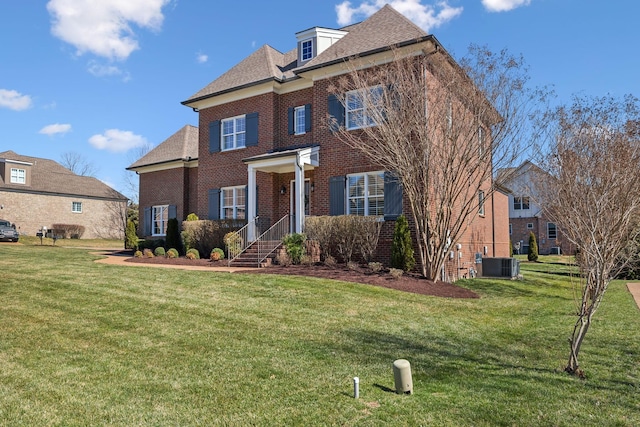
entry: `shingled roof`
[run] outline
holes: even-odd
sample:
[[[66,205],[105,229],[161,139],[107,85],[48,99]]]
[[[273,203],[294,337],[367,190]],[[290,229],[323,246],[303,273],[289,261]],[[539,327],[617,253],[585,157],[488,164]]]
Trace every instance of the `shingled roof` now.
[[[30,164],[30,185],[8,183],[8,177],[0,178],[0,190],[6,190],[35,193],[47,193],[61,195],[79,196],[112,200],[128,200],[125,196],[93,177],[76,175],[68,169],[53,160],[20,155],[12,151],[0,152],[0,161],[16,161]]]
[[[197,127],[190,125],[186,125],[152,150],[127,168],[127,170],[134,170],[140,167],[154,165],[176,161],[189,161],[198,159],[198,141],[199,135]]]
[[[297,61],[298,53],[296,48],[286,53],[282,53],[268,45],[263,46],[181,104],[186,104],[267,81],[275,81],[280,82],[297,78],[298,73],[325,66],[345,60],[356,55],[363,56],[398,45],[418,42],[430,36],[416,25],[389,5],[386,5],[363,22],[342,28],[347,34],[317,56],[305,64],[299,67]]]

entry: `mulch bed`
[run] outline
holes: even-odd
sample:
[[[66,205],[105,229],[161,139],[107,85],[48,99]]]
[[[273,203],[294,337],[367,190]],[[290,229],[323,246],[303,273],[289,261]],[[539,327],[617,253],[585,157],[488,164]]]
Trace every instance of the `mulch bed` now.
[[[256,274],[278,274],[314,277],[379,286],[406,292],[433,296],[453,298],[479,298],[478,294],[468,289],[444,282],[435,282],[427,280],[414,273],[406,273],[399,279],[392,278],[388,272],[375,273],[365,267],[359,267],[353,271],[348,269],[341,263],[332,268],[322,264],[310,265],[294,265],[285,267],[276,265],[264,268],[244,271],[243,273]],[[207,259],[191,260],[184,258],[173,258],[156,257],[152,258],[128,258],[127,262],[155,264],[162,264],[185,265],[219,267],[227,266],[227,261],[212,261]]]

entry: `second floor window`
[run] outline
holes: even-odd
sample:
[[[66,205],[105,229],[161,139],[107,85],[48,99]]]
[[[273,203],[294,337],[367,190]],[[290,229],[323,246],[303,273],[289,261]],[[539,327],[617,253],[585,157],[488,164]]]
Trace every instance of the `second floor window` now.
[[[304,134],[306,131],[306,117],[305,106],[295,107],[294,114],[294,121],[295,119],[294,127],[296,135]]]
[[[384,172],[372,172],[370,173],[349,175],[347,178],[347,196],[348,200],[347,209],[347,214],[365,216],[384,216]]]
[[[245,219],[245,186],[239,186],[237,187],[232,187],[222,188],[220,193],[221,195],[221,202],[220,204],[221,210],[220,219]]]
[[[345,102],[346,106],[345,109],[347,130],[356,129],[376,125],[374,109],[382,108],[382,102],[383,90],[382,86],[377,86],[362,90],[356,90],[347,92]]]
[[[513,209],[516,210],[528,210],[530,207],[530,202],[529,197],[528,197],[522,196],[524,197],[514,197],[513,202]]]
[[[15,168],[11,168],[10,182],[12,183],[21,184],[26,184],[26,170],[24,169]]]
[[[78,202],[74,201],[73,203],[72,201],[72,212],[75,213],[82,213],[82,202]]]
[[[227,119],[221,121],[222,143],[222,151],[239,148],[243,148],[246,146],[245,142],[246,128],[246,118],[245,115]]]

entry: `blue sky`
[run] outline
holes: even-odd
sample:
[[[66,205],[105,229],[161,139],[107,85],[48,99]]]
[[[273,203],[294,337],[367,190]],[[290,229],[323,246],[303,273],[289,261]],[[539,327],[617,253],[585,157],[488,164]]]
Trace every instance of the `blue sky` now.
[[[295,33],[316,26],[336,28],[364,19],[388,2],[372,0],[346,2],[282,0],[276,3],[263,1],[125,0],[32,0],[28,1],[0,1],[0,151],[12,150],[20,154],[59,160],[64,152],[79,153],[96,167],[96,177],[129,196],[125,167],[135,161],[142,145],[156,146],[186,124],[198,125],[196,112],[179,104],[265,43],[285,53],[295,46]],[[560,101],[569,101],[572,95],[640,95],[639,58],[640,31],[636,21],[640,13],[640,1],[558,0],[396,0],[389,3],[429,33],[434,35],[455,58],[461,57],[471,43],[485,45],[495,51],[505,48],[526,58],[534,86],[553,85]]]

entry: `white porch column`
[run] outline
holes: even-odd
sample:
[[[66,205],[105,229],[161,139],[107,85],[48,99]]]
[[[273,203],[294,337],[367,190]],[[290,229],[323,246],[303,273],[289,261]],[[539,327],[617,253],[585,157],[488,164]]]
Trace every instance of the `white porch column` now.
[[[297,153],[295,163],[295,206],[296,210],[295,215],[295,233],[302,233],[304,226],[305,209],[304,196],[305,191],[304,170],[299,153]]]
[[[249,225],[247,230],[248,234],[247,237],[249,241],[254,241],[257,237],[255,219],[257,214],[256,209],[256,171],[253,166],[249,165],[248,168],[248,180],[247,191],[245,197],[247,197],[247,208],[246,217]]]

